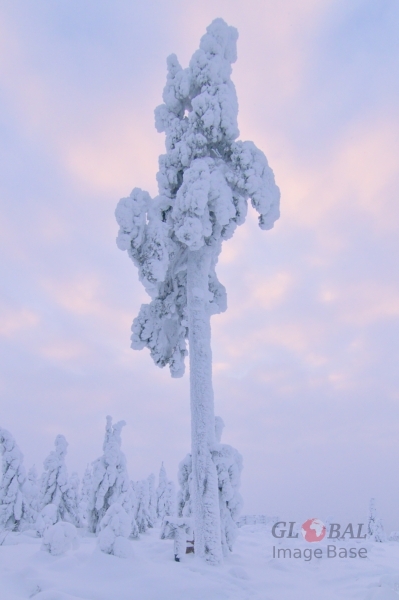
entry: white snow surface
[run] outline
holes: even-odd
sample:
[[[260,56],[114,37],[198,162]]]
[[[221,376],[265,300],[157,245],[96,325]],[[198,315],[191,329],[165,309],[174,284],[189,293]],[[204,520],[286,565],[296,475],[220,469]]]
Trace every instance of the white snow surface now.
[[[248,525],[241,528],[234,550],[220,567],[209,565],[188,554],[179,564],[173,561],[173,540],[161,540],[159,528],[150,529],[137,540],[125,540],[133,550],[126,559],[101,552],[94,536],[81,537],[78,549],[70,548],[61,556],[54,556],[41,549],[42,540],[19,533],[9,531],[0,549],[0,600],[16,600],[32,598],[40,600],[157,600],[161,598],[177,600],[267,600],[394,600],[399,598],[399,544],[395,542],[380,543],[366,540],[361,544],[369,550],[367,559],[313,559],[307,562],[302,559],[273,559],[273,544],[278,547],[268,528],[262,525]],[[311,544],[299,539],[294,546],[301,548],[325,548],[325,543]],[[347,542],[338,545],[348,547],[361,545]],[[287,547],[286,541],[280,547]]]

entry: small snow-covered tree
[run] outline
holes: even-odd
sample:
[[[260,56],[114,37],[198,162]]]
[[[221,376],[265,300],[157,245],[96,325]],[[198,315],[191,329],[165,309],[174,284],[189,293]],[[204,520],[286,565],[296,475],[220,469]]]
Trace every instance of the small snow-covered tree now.
[[[192,517],[192,506],[191,502],[192,492],[192,459],[191,454],[187,454],[185,458],[179,463],[178,475],[179,489],[177,496],[177,511],[178,517]]]
[[[169,517],[176,515],[176,498],[175,485],[173,481],[169,480],[167,484],[165,492],[164,509],[164,516]]]
[[[149,494],[149,508],[148,508],[151,521],[154,526],[157,520],[157,498],[155,484],[155,474],[150,474],[148,478]]]
[[[212,452],[212,459],[216,467],[218,480],[219,500],[221,535],[223,553],[226,557],[232,549],[238,530],[237,523],[242,506],[242,498],[239,492],[241,471],[242,471],[242,456],[232,446],[221,443],[221,439],[224,423],[220,417],[215,417],[215,435],[216,443]],[[178,479],[180,487],[177,505],[178,517],[190,517],[192,503],[191,499],[192,479],[192,457],[189,453],[179,465]]]
[[[252,142],[236,141],[239,134],[237,123],[238,104],[234,85],[231,80],[231,65],[236,59],[237,30],[216,18],[208,28],[191,60],[188,68],[183,69],[174,54],[168,58],[168,73],[163,95],[164,103],[155,110],[156,130],[166,133],[166,154],[160,156],[158,176],[159,195],[152,200],[147,192],[135,188],[129,197],[121,199],[115,212],[120,229],[116,244],[122,250],[126,250],[139,270],[139,277],[151,298],[151,303],[142,305],[138,316],[133,323],[132,347],[139,350],[147,346],[155,363],[161,367],[168,365],[173,377],[183,376],[188,339],[190,354],[190,386],[192,425],[193,514],[197,553],[213,564],[222,561],[217,473],[211,454],[215,445],[210,316],[226,310],[226,290],[218,280],[215,269],[223,242],[232,236],[237,226],[245,222],[248,198],[259,215],[259,226],[265,230],[272,228],[279,215],[279,191],[265,156]]]
[[[75,527],[81,527],[82,523],[80,515],[79,502],[79,492],[80,480],[78,474],[75,472],[73,472],[70,477],[68,482],[68,486],[65,495],[65,505],[69,518],[65,520],[69,520]]]
[[[41,478],[41,483],[39,497],[39,509],[41,510],[48,505],[51,504],[57,507],[57,521],[67,521],[75,525],[76,523],[76,508],[71,505],[69,480],[67,470],[65,463],[65,458],[67,451],[68,443],[63,435],[57,435],[55,442],[55,448],[44,461],[44,471]]]
[[[0,452],[2,455],[2,474],[0,482],[0,531],[4,530],[19,531],[27,524],[32,523],[34,514],[31,509],[24,492],[24,486],[26,479],[25,470],[23,464],[23,456],[16,443],[12,435],[6,430],[0,428]]]
[[[54,524],[46,528],[43,532],[43,537],[42,550],[44,550],[55,556],[58,556],[63,554],[71,548],[76,549],[79,547],[79,543],[75,526],[69,522],[58,521]]]
[[[98,545],[102,552],[124,558],[128,557],[131,551],[130,545],[128,539],[131,532],[131,519],[119,502],[114,502],[107,510],[105,514],[102,518],[99,527]]]
[[[37,471],[34,464],[29,470],[23,487],[26,500],[27,503],[30,508],[31,516],[31,524],[35,523],[38,515],[39,509],[39,487]]]
[[[127,470],[125,456],[121,450],[121,431],[126,421],[121,421],[112,426],[112,417],[107,416],[105,436],[103,447],[103,455],[93,463],[92,480],[92,487],[89,500],[88,515],[88,527],[91,532],[98,533],[100,522],[109,508],[113,503],[118,502],[129,516],[131,520],[131,531],[134,536],[137,531],[133,513],[134,496]]]
[[[219,494],[222,546],[225,557],[232,551],[234,542],[238,532],[237,521],[242,508],[242,498],[239,492],[242,467],[242,457],[235,448],[229,445],[221,443],[221,439],[224,423],[220,417],[215,417],[215,432],[217,443],[212,453],[212,457],[217,469]]]
[[[35,524],[35,528],[38,536],[42,537],[44,533],[48,528],[57,523],[59,518],[58,511],[58,506],[50,503],[40,510]]]
[[[91,493],[92,487],[92,473],[91,469],[88,464],[83,475],[79,504],[79,512],[80,520],[83,526],[87,526],[88,522],[88,513],[89,501]]]
[[[136,508],[136,514],[135,518],[137,525],[139,533],[145,533],[148,528],[152,528],[154,524],[151,518],[150,511],[150,504],[149,483],[148,479],[144,479],[146,480],[139,481],[134,484],[134,491],[135,489],[137,503]]]
[[[381,518],[378,517],[374,498],[370,498],[369,511],[367,534],[367,538],[376,542],[383,542],[386,540],[386,536]]]
[[[162,462],[159,474],[158,485],[156,489],[156,509],[157,519],[162,520],[165,515],[165,495],[168,481],[166,471],[163,462]]]

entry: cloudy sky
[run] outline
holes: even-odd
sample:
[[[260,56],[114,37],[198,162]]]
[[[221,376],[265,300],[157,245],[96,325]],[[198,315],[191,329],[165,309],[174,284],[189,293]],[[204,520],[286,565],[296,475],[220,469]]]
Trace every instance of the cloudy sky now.
[[[210,21],[219,16],[239,29],[238,58],[232,75],[238,92],[240,138],[254,141],[266,154],[281,190],[281,218],[270,233],[259,230],[253,213],[224,248],[217,271],[228,292],[229,311],[212,319],[216,411],[226,422],[224,441],[237,447],[244,457],[243,487],[244,512],[277,515],[284,518],[362,518],[372,495],[388,529],[399,529],[399,201],[399,3],[395,0],[194,0],[83,0],[2,0],[0,11],[0,233],[1,255],[0,336],[0,425],[13,432],[29,466],[35,462],[39,470],[58,432],[69,440],[68,468],[80,471],[100,454],[106,414],[128,421],[122,438],[131,477],[137,479],[158,471],[162,459],[171,478],[190,446],[188,376],[172,381],[167,370],[156,369],[147,351],[130,350],[130,325],[146,296],[128,257],[116,248],[115,204],[137,185],[156,195],[157,161],[165,140],[154,128],[153,110],[161,101],[167,56],[174,51],[185,67]]]

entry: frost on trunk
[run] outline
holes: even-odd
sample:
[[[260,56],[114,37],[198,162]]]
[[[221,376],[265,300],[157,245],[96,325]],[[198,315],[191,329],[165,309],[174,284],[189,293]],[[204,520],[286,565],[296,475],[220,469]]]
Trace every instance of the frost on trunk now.
[[[0,531],[4,530],[19,531],[34,521],[34,513],[31,509],[25,494],[25,485],[26,479],[25,470],[23,464],[23,456],[16,443],[12,435],[6,430],[0,428],[0,452],[2,455],[2,470],[0,484]]]
[[[121,450],[121,431],[126,422],[121,421],[112,426],[112,418],[107,416],[105,436],[103,447],[103,455],[93,463],[92,478],[92,486],[88,506],[88,527],[91,532],[98,533],[100,522],[112,504],[116,502],[121,505],[131,520],[131,530],[132,536],[136,536],[137,528],[133,513],[133,508],[135,501],[134,494],[128,475],[125,456]]]
[[[367,538],[373,541],[378,542],[383,542],[386,540],[386,536],[381,518],[378,517],[375,504],[375,499],[371,497],[369,507],[369,512],[367,534]]]
[[[226,290],[218,280],[215,269],[223,242],[232,236],[237,226],[245,222],[248,198],[258,214],[260,229],[270,229],[279,215],[279,191],[265,156],[251,141],[236,141],[239,134],[237,123],[238,104],[234,85],[231,80],[231,65],[236,59],[237,30],[217,18],[208,28],[186,70],[181,67],[175,54],[167,58],[168,73],[163,95],[164,103],[155,110],[156,130],[166,133],[166,154],[160,156],[158,178],[159,195],[152,199],[147,192],[135,187],[129,197],[121,199],[116,210],[116,218],[120,227],[116,245],[122,250],[126,250],[139,270],[139,277],[151,298],[150,304],[143,304],[132,326],[132,347],[136,349],[148,348],[156,365],[162,367],[168,364],[173,378],[183,375],[188,342],[190,353],[190,381],[192,428],[192,447],[193,509],[196,551],[210,562],[217,563],[222,559],[216,469],[210,455],[215,446],[210,316],[226,310]]]

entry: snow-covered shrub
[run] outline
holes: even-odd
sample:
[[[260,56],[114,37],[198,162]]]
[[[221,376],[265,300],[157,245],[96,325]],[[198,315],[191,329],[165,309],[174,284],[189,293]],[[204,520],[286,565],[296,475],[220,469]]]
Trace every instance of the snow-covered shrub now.
[[[57,522],[59,517],[58,512],[58,507],[54,504],[50,503],[43,508],[39,513],[37,518],[35,527],[38,535],[41,537],[44,533],[44,531],[53,525]]]
[[[89,531],[97,533],[99,529],[99,524],[111,505],[116,502],[121,505],[131,520],[131,537],[137,537],[138,531],[134,516],[136,501],[127,470],[125,457],[121,449],[121,431],[126,422],[121,421],[112,426],[112,418],[108,416],[106,422],[106,428],[103,446],[103,455],[93,463],[92,478],[92,485],[88,507],[88,523]]]
[[[392,531],[389,536],[388,538],[388,542],[389,541],[399,542],[399,531]]]
[[[124,558],[128,557],[131,552],[131,547],[128,539],[131,533],[131,518],[119,503],[115,502],[108,509],[101,521],[99,527],[98,545],[102,552]]]
[[[28,501],[25,494],[25,488],[26,476],[23,464],[23,456],[16,443],[12,435],[6,429],[0,429],[0,452],[2,455],[2,471],[0,483],[0,531],[4,530],[19,531],[35,521],[35,514]]]
[[[381,518],[378,517],[375,504],[375,499],[371,498],[369,506],[369,513],[367,535],[367,539],[377,542],[382,542],[386,541],[386,537],[383,525]]]
[[[55,556],[63,554],[71,548],[77,549],[79,545],[76,528],[72,523],[59,521],[45,529],[43,535],[42,550],[44,550]]]

